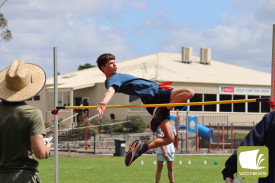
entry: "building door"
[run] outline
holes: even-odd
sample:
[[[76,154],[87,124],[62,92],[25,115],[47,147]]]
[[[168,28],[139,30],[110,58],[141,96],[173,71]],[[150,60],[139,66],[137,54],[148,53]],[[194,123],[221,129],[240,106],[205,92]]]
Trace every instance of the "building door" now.
[[[80,97],[74,97],[74,104],[75,106],[79,106],[81,101],[82,101],[82,98]]]
[[[74,113],[78,113],[78,115],[77,115],[75,120],[73,121],[82,122],[83,121],[82,110],[76,109],[75,108]],[[74,105],[76,106],[80,106],[81,102],[82,102],[82,98],[80,97],[74,97]]]

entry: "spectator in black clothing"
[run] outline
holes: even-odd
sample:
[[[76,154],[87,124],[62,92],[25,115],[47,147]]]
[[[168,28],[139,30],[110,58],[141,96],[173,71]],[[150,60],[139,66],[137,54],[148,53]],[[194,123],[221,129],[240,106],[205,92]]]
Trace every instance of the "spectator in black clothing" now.
[[[271,183],[271,182],[275,183],[275,173],[274,175],[275,169],[275,135],[274,137],[275,129],[275,112],[271,112],[267,114],[266,114],[260,122],[254,127],[253,128],[243,140],[240,145],[241,146],[266,146],[269,150],[269,173],[268,177],[264,178],[259,178],[259,183]],[[234,152],[225,163],[225,167],[222,172],[224,180],[228,183],[232,183],[234,179],[234,175],[237,171],[237,151],[234,151]]]

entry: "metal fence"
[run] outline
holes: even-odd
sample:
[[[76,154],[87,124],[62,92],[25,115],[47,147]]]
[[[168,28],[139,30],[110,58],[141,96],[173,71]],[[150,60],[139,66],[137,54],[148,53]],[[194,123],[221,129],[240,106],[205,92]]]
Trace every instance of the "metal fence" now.
[[[114,126],[123,123],[130,123],[130,121],[120,121],[122,122],[109,123],[111,124],[91,125],[87,126],[88,129],[94,128],[98,128],[96,133],[89,132],[85,137],[86,131],[85,133],[86,127],[76,127],[77,122],[61,127],[59,130],[59,146],[60,150],[69,151],[80,151],[85,150],[85,152],[96,153],[114,153],[115,149],[115,139],[126,139],[126,151],[133,140],[139,140],[145,143],[155,138],[155,134],[148,129],[144,133],[134,134],[128,132],[127,128],[124,128],[124,131],[119,133],[112,131],[109,133],[105,133],[102,129],[103,126],[108,125]],[[225,141],[227,143],[231,140],[230,127],[227,116],[199,116],[198,120],[202,125],[207,126],[211,123],[211,127],[216,131],[218,122],[220,125],[225,124],[224,133]],[[178,147],[178,153],[184,153],[187,145],[191,151],[195,150],[195,139],[192,135],[188,136],[190,137],[189,144],[186,144],[186,135],[179,133],[178,138],[179,138]],[[245,130],[249,131],[255,124],[252,122],[248,122],[243,126],[234,126],[234,130]],[[180,119],[181,119],[180,124],[186,124],[186,116],[181,116]],[[234,149],[239,141],[234,135]],[[147,116],[140,116],[144,119],[150,120],[151,118]],[[207,145],[203,146],[203,142],[207,144],[207,142],[202,140],[201,148],[207,147]],[[214,141],[215,139],[218,137],[214,137]],[[225,147],[228,148],[228,146]]]

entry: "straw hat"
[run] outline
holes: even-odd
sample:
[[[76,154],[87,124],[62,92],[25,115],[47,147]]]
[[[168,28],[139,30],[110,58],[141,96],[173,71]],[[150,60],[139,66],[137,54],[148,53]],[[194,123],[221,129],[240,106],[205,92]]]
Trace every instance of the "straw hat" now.
[[[40,67],[36,65],[27,63],[23,62],[25,61],[14,60],[11,66],[10,66],[6,68],[0,72],[0,99],[11,102],[17,102],[24,101],[30,98],[31,98],[40,92],[44,86],[46,81],[46,76],[44,70]]]

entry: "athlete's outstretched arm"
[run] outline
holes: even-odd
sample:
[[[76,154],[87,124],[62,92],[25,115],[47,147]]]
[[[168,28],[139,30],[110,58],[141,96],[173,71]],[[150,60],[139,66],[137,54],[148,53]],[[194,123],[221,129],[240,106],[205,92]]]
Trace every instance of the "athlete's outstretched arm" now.
[[[115,92],[115,88],[112,86],[108,88],[107,92],[106,92],[104,97],[102,101],[101,103],[100,101],[100,105],[97,110],[100,115],[102,115],[104,110],[105,110],[106,106],[112,98]]]

